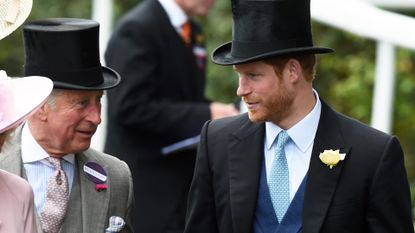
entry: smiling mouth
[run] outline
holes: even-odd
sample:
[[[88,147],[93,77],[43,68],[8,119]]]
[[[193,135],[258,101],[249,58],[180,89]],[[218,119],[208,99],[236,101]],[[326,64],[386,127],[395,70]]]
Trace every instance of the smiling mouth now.
[[[253,108],[257,106],[258,104],[258,102],[251,102],[245,101],[246,106],[249,108]]]
[[[93,130],[89,131],[79,131],[77,132],[83,135],[92,137],[94,135],[95,131],[96,130]]]

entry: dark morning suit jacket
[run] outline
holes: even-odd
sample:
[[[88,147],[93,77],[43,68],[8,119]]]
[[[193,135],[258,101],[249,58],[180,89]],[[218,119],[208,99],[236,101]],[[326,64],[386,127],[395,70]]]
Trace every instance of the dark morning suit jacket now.
[[[302,221],[302,233],[405,233],[414,232],[412,223],[410,194],[404,163],[403,153],[397,138],[383,133],[333,111],[326,104],[322,103],[322,111],[315,139],[305,187]],[[246,115],[210,122],[206,124],[202,131],[200,147],[196,163],[194,179],[190,190],[185,233],[251,233],[257,199],[259,179],[263,155],[265,124],[251,123]],[[320,161],[319,153],[329,149],[340,149],[340,153],[346,153],[345,159],[331,169]]]
[[[88,148],[88,150],[81,153],[75,154],[76,167],[76,171],[73,182],[67,211],[60,233],[103,233],[108,226],[110,216],[119,216],[127,223],[121,232],[126,233],[136,232],[132,230],[132,223],[134,207],[132,180],[130,171],[126,163],[112,156]],[[21,156],[21,126],[15,132],[11,140],[11,146],[0,153],[0,168],[25,178],[26,176]],[[88,161],[95,162],[103,166],[107,173],[107,189],[99,192],[95,188],[95,184],[86,177],[83,171],[83,166]],[[42,232],[39,221],[39,216],[37,215],[37,219],[38,233]]]
[[[176,232],[183,232],[187,195],[193,173],[196,149],[166,156],[161,155],[161,148],[183,139],[199,134],[204,122],[211,118],[208,102],[204,99],[204,69],[205,57],[196,58],[192,52],[192,47],[186,47],[180,36],[171,24],[165,11],[157,0],[149,0],[143,2],[126,14],[117,25],[109,42],[105,57],[108,66],[116,70],[122,76],[122,82],[118,87],[108,91],[108,125],[105,152],[115,155],[127,162],[131,169],[134,182],[136,207],[135,231],[143,233]],[[203,46],[203,36],[195,23],[192,28],[194,42],[199,44],[194,46]],[[200,67],[195,62],[201,62]]]

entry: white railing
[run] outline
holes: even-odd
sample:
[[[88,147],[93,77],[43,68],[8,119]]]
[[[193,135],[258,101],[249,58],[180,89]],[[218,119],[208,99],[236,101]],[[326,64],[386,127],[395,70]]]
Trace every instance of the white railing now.
[[[320,22],[355,34],[363,37],[377,40],[375,80],[375,85],[372,106],[371,125],[376,128],[388,133],[391,131],[395,81],[394,75],[395,73],[395,45],[413,50],[415,50],[415,19],[410,17],[383,10],[373,4],[378,4],[385,7],[397,7],[415,8],[415,0],[312,0],[311,11],[313,19]]]
[[[112,31],[113,7],[113,0],[93,0],[92,5],[92,18],[100,23],[100,52],[102,66],[106,64],[103,56],[107,46],[108,41],[111,35]],[[107,121],[107,99],[105,94],[102,100],[102,110],[101,115],[102,121],[95,134],[93,138],[91,143],[91,147],[101,151],[103,151],[105,142]]]

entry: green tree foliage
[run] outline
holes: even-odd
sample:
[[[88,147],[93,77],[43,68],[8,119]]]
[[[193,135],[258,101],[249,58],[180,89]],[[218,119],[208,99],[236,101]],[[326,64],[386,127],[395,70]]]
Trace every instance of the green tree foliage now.
[[[371,110],[374,81],[374,64],[376,53],[376,41],[368,40],[346,32],[313,22],[314,44],[332,48],[337,51],[332,54],[318,56],[318,66],[317,75],[314,85],[322,98],[337,110],[370,125]],[[402,144],[405,155],[407,169],[413,191],[413,203],[415,203],[415,103],[415,52],[402,48],[397,48],[396,59],[396,83],[392,133],[398,136]],[[209,54],[221,44],[231,40],[231,21],[230,0],[217,0],[208,17],[204,19],[198,19],[204,26],[208,43],[207,48]],[[42,0],[35,0],[29,20],[51,17],[78,17],[89,18],[91,13],[91,1],[79,0],[56,0],[52,1]],[[236,93],[238,79],[231,66],[220,66],[213,64],[208,58],[208,77],[206,94],[210,99],[231,102],[237,100]],[[21,29],[0,41],[0,68],[6,70],[11,75],[19,76],[23,74],[23,54]],[[114,23],[128,10],[137,4],[139,0],[114,0]],[[400,12],[410,16],[415,16],[415,11]]]

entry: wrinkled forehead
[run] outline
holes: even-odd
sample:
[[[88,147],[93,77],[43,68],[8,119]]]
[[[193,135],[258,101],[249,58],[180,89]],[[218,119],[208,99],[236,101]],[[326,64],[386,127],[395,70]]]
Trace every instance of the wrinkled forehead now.
[[[54,98],[60,102],[72,102],[81,100],[94,99],[99,99],[103,96],[104,92],[103,90],[79,90],[59,89],[55,89],[52,93],[51,98]]]

